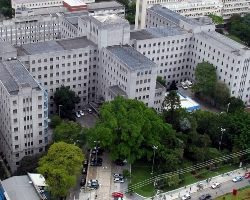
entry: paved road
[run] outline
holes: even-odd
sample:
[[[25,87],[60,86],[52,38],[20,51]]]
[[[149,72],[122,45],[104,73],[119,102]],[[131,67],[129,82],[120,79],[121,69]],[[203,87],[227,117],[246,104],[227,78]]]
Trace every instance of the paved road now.
[[[198,200],[200,196],[204,195],[202,194],[207,194],[207,193],[211,194],[212,198],[215,198],[223,195],[224,194],[232,192],[233,189],[237,189],[250,185],[248,181],[248,180],[244,179],[246,180],[240,181],[242,182],[235,183],[232,181],[231,180],[224,183],[223,183],[221,187],[217,189],[208,188],[203,190],[199,192],[194,193],[191,195],[192,199],[196,200],[196,199]],[[250,200],[250,197],[249,198]]]

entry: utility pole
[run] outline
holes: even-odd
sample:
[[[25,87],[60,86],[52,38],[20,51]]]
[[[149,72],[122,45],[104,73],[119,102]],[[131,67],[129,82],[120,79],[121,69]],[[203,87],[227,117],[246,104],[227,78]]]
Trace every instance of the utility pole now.
[[[153,148],[154,153],[153,158],[152,169],[151,173],[153,177],[154,169],[155,155],[155,152],[158,148],[159,147],[154,145]]]
[[[221,150],[221,146],[223,137],[223,135],[226,130],[225,128],[221,128],[221,135],[219,143],[219,152]]]
[[[61,117],[61,109],[62,105],[59,105],[59,117]]]
[[[97,151],[98,143],[100,143],[100,141],[94,141],[95,145],[96,143],[95,148],[96,146],[95,153],[96,155],[95,160],[95,164],[97,167]]]

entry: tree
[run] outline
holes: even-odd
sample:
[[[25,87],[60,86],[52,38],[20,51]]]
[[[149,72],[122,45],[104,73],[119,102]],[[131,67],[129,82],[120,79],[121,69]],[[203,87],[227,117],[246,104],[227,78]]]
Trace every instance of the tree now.
[[[26,175],[29,171],[29,173],[36,172],[36,170],[38,166],[39,159],[45,154],[43,153],[44,154],[39,154],[31,156],[27,156],[23,157],[17,170],[17,171],[13,174],[17,176],[22,175]]]
[[[195,72],[195,81],[196,79],[194,86],[192,87],[195,93],[200,94],[211,97],[213,94],[216,84],[217,79],[216,75],[216,71],[215,67],[211,64],[207,62],[202,62],[197,65]]]
[[[213,23],[218,24],[223,24],[224,22],[223,17],[213,14],[209,14],[208,16],[212,19]]]
[[[54,128],[59,125],[62,121],[62,119],[57,115],[53,115],[51,118],[50,127],[53,128]]]
[[[170,123],[174,121],[174,119],[176,111],[177,110],[181,108],[180,98],[176,91],[170,91],[166,97],[165,98],[163,102],[163,107],[165,110],[164,112],[171,114],[169,115],[169,119],[167,119]]]
[[[42,174],[45,177],[48,188],[54,198],[63,198],[67,196],[69,189],[75,185],[76,181],[76,177],[79,175],[82,164],[84,157],[81,149],[74,145],[62,142],[58,142],[53,144],[49,149],[47,155],[41,158],[39,162],[38,172]]]
[[[161,76],[157,76],[157,83],[158,81],[161,85],[165,86],[166,82],[166,80],[164,80]]]
[[[231,97],[229,100],[228,108],[228,112],[231,113],[233,113],[239,111],[243,111],[245,109],[245,105],[243,101],[240,99],[235,97]]]
[[[76,144],[80,147],[84,145],[86,140],[85,141],[85,136],[84,131],[80,124],[77,123],[72,121],[63,121],[58,125],[56,126],[53,132],[53,137],[55,142],[63,141],[64,142],[71,144]]]
[[[79,103],[80,102],[80,98],[76,95],[74,91],[70,90],[68,87],[62,86],[55,92],[54,96],[54,100],[57,107],[57,109],[59,109],[59,105],[61,105],[60,108],[60,116],[64,118],[69,118],[67,117],[72,116],[72,112],[75,108],[75,105]]]
[[[176,83],[177,82],[173,81],[172,82],[170,85],[169,89],[170,91],[173,90],[178,90],[178,86],[177,88]]]
[[[225,83],[221,82],[217,82],[216,85],[214,92],[214,97],[215,103],[221,107],[225,107],[228,102],[230,97],[230,93],[229,89]]]
[[[177,139],[171,126],[163,122],[161,118],[153,109],[146,107],[144,103],[140,101],[129,99],[125,99],[121,97],[117,97],[113,101],[104,103],[100,110],[100,119],[96,126],[88,133],[90,145],[94,141],[100,141],[100,146],[101,146],[107,149],[111,152],[111,158],[114,160],[119,158],[122,159],[127,159],[131,163],[145,156],[148,160],[153,158],[153,145],[158,146],[157,152],[160,154],[160,152],[173,151],[177,148],[179,148]],[[169,160],[169,164],[173,161]]]

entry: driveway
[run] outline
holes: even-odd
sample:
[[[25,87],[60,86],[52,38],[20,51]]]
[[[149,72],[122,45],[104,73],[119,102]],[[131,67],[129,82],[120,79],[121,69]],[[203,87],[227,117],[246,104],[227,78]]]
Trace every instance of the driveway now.
[[[76,120],[80,125],[81,123],[81,126],[88,128],[94,127],[97,121],[98,117],[95,113],[90,114],[85,111],[84,110],[85,115],[80,117],[81,118],[76,118]]]

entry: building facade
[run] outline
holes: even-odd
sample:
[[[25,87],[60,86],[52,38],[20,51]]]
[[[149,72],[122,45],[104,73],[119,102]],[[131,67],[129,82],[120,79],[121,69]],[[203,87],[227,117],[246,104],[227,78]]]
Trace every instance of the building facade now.
[[[221,16],[225,19],[230,18],[233,14],[237,14],[244,15],[250,12],[250,0],[204,0],[200,1],[194,0],[160,0],[162,1],[156,0],[137,0],[136,5],[135,29],[140,29],[145,28],[145,24],[147,9],[153,6],[153,5],[160,4],[160,5],[187,17],[196,18],[209,15],[211,13],[216,15]]]
[[[0,149],[12,172],[15,171],[19,165],[21,160],[24,156],[33,155],[44,151],[46,144],[47,146],[49,141],[48,128],[48,116],[47,105],[48,101],[46,92],[33,78],[22,64],[17,60],[12,60],[8,61],[4,61],[0,62],[0,90],[1,94],[0,109],[1,114],[0,117]]]

